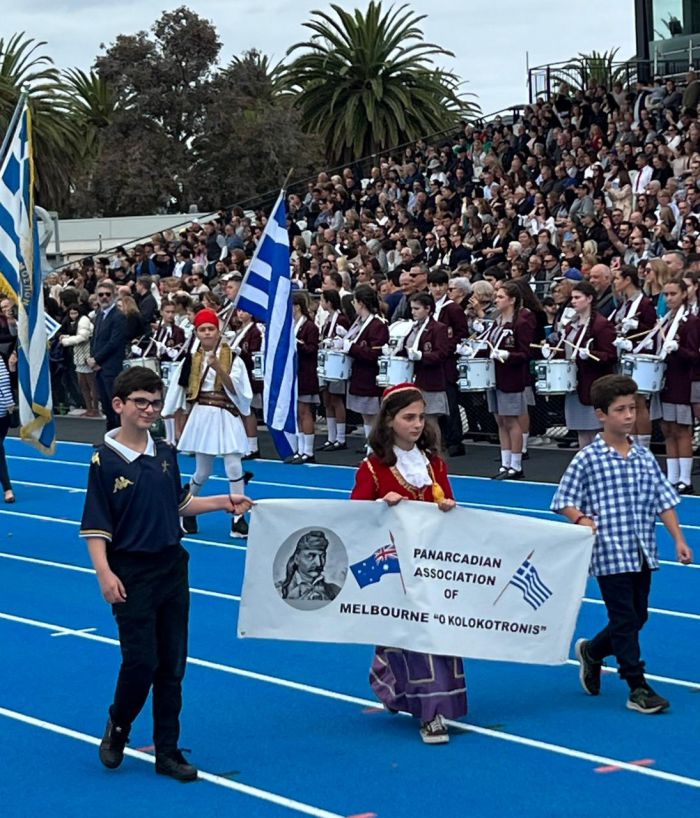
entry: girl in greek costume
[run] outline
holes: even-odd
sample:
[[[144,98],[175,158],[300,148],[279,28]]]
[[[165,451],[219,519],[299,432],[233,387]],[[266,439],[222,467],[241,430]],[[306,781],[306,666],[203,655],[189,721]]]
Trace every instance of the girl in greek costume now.
[[[344,399],[347,386],[347,381],[334,381],[321,383],[321,391],[326,413],[328,439],[318,450],[328,452],[338,451],[347,449],[346,438],[346,411]],[[337,290],[322,290],[320,301],[320,307],[327,315],[320,332],[321,342],[325,346],[342,349],[342,339],[346,336],[351,323],[341,311],[341,299]]]
[[[378,372],[378,361],[383,346],[389,342],[389,330],[378,314],[380,309],[377,293],[368,285],[360,285],[354,291],[353,306],[358,316],[342,342],[342,351],[354,358],[351,376],[348,382],[346,404],[348,409],[360,413],[363,418],[363,428],[367,439],[370,435],[373,421],[378,412],[382,390],[376,383]]]
[[[577,315],[562,329],[563,339],[558,343],[560,356],[575,361],[577,372],[577,391],[565,395],[565,414],[566,424],[569,429],[577,432],[580,449],[592,442],[601,426],[591,402],[590,391],[592,384],[597,378],[614,372],[617,357],[615,326],[595,309],[596,291],[588,281],[580,281],[573,286],[570,303]],[[555,350],[545,345],[542,350],[543,357],[550,358]]]
[[[529,363],[531,355],[530,346],[534,342],[535,325],[526,311],[521,311],[522,299],[519,287],[511,280],[503,283],[496,289],[495,300],[498,315],[496,321],[491,325],[485,338],[489,346],[488,354],[495,362],[496,388],[487,392],[488,409],[495,414],[498,426],[501,451],[501,466],[494,479],[522,479],[524,475],[522,467],[523,433],[520,418],[527,413],[526,390],[529,384]]]
[[[262,410],[263,406],[262,402],[263,380],[254,380],[252,376],[253,368],[253,354],[261,351],[263,347],[263,327],[258,325],[251,314],[241,309],[236,309],[236,315],[239,328],[232,338],[230,343],[235,353],[241,357],[246,367],[253,394],[251,405],[252,410]],[[257,418],[255,412],[251,411],[249,415],[242,417],[247,436],[247,452],[243,460],[260,458],[259,444],[257,433]]]
[[[380,408],[369,440],[373,453],[363,461],[357,473],[351,500],[381,500],[393,506],[405,499],[436,503],[441,510],[447,512],[456,506],[444,461],[437,455],[438,435],[436,428],[425,417],[425,402],[421,392],[415,385],[406,383],[388,388],[383,395]],[[455,719],[467,714],[467,700],[462,658],[434,655],[387,647],[377,647],[370,673],[370,683],[375,693],[389,712],[407,711],[420,721],[420,736],[428,744],[446,743],[450,740],[444,718]]]
[[[242,418],[250,413],[252,391],[244,362],[221,338],[218,316],[211,310],[200,310],[195,317],[194,324],[198,343],[183,362],[178,378],[174,378],[166,394],[164,414],[169,415],[182,406],[183,397],[190,409],[178,446],[179,451],[195,452],[195,465],[190,490],[196,497],[212,473],[215,457],[223,457],[226,475],[229,481],[231,494],[243,494],[244,476],[241,459],[247,450],[247,438]],[[242,515],[232,521],[231,537],[247,537],[248,524]],[[187,533],[196,533],[196,519],[185,517],[182,524]]]
[[[319,386],[317,370],[318,363],[319,331],[310,315],[305,294],[296,292],[293,296],[293,311],[294,329],[297,346],[298,374],[297,430],[297,453],[285,460],[288,464],[297,465],[315,462],[314,450],[315,422],[312,406],[320,405]]]
[[[445,371],[445,367],[449,353],[449,340],[446,325],[438,322],[433,318],[435,303],[433,297],[427,293],[416,293],[409,298],[414,325],[410,332],[402,341],[402,349],[397,353],[405,356],[414,363],[414,382],[421,391],[426,403],[426,416],[434,418],[448,414]]]
[[[694,494],[691,477],[693,454],[692,434],[693,416],[691,403],[692,395],[692,378],[700,357],[700,319],[690,313],[687,307],[688,288],[683,278],[671,279],[663,288],[668,311],[659,332],[655,334],[656,353],[666,360],[665,384],[661,393],[662,431],[665,439],[667,455],[667,477],[680,494]]]

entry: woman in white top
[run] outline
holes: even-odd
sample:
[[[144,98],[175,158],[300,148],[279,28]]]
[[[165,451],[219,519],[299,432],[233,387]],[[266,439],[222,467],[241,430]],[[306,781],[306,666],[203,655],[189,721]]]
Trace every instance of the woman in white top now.
[[[72,325],[76,325],[75,334],[71,335],[61,335],[59,339],[62,346],[72,348],[73,354],[73,362],[78,379],[79,386],[86,409],[82,416],[90,418],[97,418],[101,416],[99,411],[97,386],[95,373],[88,364],[87,360],[90,355],[90,340],[93,333],[94,325],[88,316],[76,304],[68,309],[68,317]]]

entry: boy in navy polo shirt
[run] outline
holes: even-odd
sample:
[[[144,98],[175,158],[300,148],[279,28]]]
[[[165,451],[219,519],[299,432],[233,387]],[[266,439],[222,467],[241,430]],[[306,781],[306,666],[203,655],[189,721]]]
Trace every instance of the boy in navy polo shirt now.
[[[252,507],[252,501],[243,495],[224,495],[194,498],[181,485],[176,450],[163,440],[153,441],[148,430],[162,409],[163,383],[156,373],[142,367],[134,367],[120,374],[115,381],[112,407],[121,420],[121,427],[105,434],[104,443],[93,453],[80,534],[85,538],[103,596],[111,606],[118,626],[122,662],[106,729],[99,751],[101,762],[111,770],[121,764],[131,725],[141,710],[152,687],[156,772],[184,781],[196,780],[197,769],[188,763],[178,748],[181,687],[186,665],[189,605],[188,568],[189,555],[181,545],[180,516],[221,510],[241,515]]]
[[[596,439],[577,454],[565,472],[551,504],[551,510],[561,513],[574,523],[591,527],[596,533],[589,572],[596,577],[608,615],[607,626],[590,640],[579,639],[575,648],[580,664],[580,679],[583,689],[593,697],[600,693],[602,663],[607,656],[614,655],[618,662],[620,676],[628,683],[630,690],[627,707],[640,713],[653,714],[667,709],[670,703],[651,689],[644,676],[645,665],[641,658],[639,634],[648,617],[648,601],[652,572],[659,568],[655,523],[658,515],[674,540],[677,558],[683,564],[691,563],[693,555],[680,528],[675,508],[681,499],[648,450],[632,442],[630,435],[636,420],[636,381],[626,376],[606,375],[595,381],[591,388],[591,400],[604,429]]]

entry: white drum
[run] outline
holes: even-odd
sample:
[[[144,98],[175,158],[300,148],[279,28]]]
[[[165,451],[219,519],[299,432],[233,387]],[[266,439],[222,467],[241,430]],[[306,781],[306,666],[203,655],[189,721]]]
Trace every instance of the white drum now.
[[[458,388],[460,392],[465,392],[486,391],[484,390],[495,388],[496,384],[495,375],[495,365],[493,360],[489,358],[472,358],[465,356],[460,356],[457,363],[458,373]]]
[[[253,380],[259,381],[264,380],[265,366],[264,355],[264,351],[260,351],[252,353],[252,363],[253,361],[252,376]]]
[[[180,363],[172,361],[165,361],[160,363],[161,369],[161,376],[166,390],[170,385],[172,378],[178,370]]]
[[[123,369],[126,370],[135,367],[144,367],[154,372],[160,376],[161,372],[160,362],[157,358],[145,357],[140,358],[135,358],[125,359],[123,362]]]
[[[551,360],[537,361],[535,365],[535,387],[538,393],[549,395],[557,395],[575,392],[577,387],[577,372],[575,362],[570,360]]]
[[[352,358],[348,355],[339,351],[329,350],[319,350],[317,370],[318,377],[328,382],[345,381],[349,379],[352,371]]]
[[[382,356],[378,360],[379,370],[376,380],[377,385],[381,387],[386,387],[404,383],[412,382],[414,366],[413,362],[405,358],[401,357]]]
[[[663,389],[665,377],[666,362],[657,356],[646,354],[630,354],[622,356],[621,365],[621,373],[634,379],[637,384],[639,393],[643,395],[658,393]]]

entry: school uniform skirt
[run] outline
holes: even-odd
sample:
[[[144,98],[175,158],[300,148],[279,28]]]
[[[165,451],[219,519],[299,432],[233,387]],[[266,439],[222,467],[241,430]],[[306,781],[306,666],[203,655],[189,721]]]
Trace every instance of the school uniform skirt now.
[[[367,415],[376,415],[379,411],[380,401],[379,397],[363,396],[355,395],[348,391],[346,401],[346,408],[357,413]]]
[[[661,419],[666,422],[672,422],[680,425],[693,426],[693,414],[691,405],[662,402],[661,407],[662,412]]]
[[[490,389],[486,391],[488,410],[492,413],[502,416],[513,417],[517,417],[528,413],[526,391],[510,393],[504,392],[498,389]]]
[[[248,449],[247,437],[242,420],[226,410],[213,406],[205,406],[196,403],[189,414],[177,448],[181,451],[213,455],[236,454],[245,455]]]
[[[425,412],[428,415],[445,415],[449,414],[449,410],[446,392],[429,392],[421,390],[426,405]]]
[[[700,381],[693,381],[691,384],[691,395],[690,399],[692,404],[700,403]]]
[[[566,425],[569,430],[576,431],[596,431],[601,429],[602,425],[596,416],[594,407],[582,404],[577,393],[566,393],[564,404]]]

